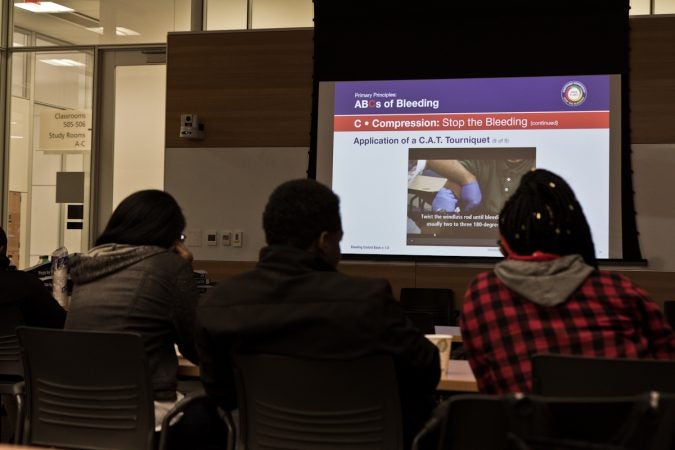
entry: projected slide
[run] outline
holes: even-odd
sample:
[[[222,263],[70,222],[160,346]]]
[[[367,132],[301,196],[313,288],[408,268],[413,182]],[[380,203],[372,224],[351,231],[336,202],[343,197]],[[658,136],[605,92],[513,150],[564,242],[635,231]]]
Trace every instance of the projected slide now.
[[[610,245],[610,115],[619,113],[610,109],[610,75],[586,76],[476,79],[336,82],[323,89],[322,97],[329,91],[332,117],[329,126],[332,152],[323,152],[319,146],[318,158],[331,167],[322,181],[329,183],[341,199],[344,234],[341,251],[346,254],[469,256],[498,256],[498,212],[517,187],[522,175],[535,167],[550,169],[567,179],[575,190],[588,218],[599,257],[608,258]]]

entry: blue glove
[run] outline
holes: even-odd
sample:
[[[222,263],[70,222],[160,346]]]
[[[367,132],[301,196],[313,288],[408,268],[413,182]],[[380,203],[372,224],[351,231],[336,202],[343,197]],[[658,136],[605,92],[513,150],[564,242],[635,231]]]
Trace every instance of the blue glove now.
[[[441,211],[454,212],[457,205],[457,199],[454,194],[452,190],[442,187],[438,192],[435,197],[432,203],[432,212]]]
[[[480,205],[482,198],[481,190],[476,180],[461,187],[461,209],[464,211],[470,211],[474,209]]]

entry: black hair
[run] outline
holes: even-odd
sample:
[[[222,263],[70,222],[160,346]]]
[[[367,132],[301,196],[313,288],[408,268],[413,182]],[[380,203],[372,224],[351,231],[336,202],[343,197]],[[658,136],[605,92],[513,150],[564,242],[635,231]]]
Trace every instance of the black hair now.
[[[169,248],[180,238],[186,223],[185,218],[176,200],[168,193],[158,190],[143,190],[134,193],[124,199],[114,211],[105,229],[96,241],[96,245],[112,243],[134,245],[152,245]]]
[[[6,248],[7,244],[7,236],[3,228],[1,226],[0,228],[0,247],[5,246]]]
[[[266,240],[269,245],[287,245],[307,250],[311,245],[324,231],[331,232],[342,232],[339,208],[339,198],[332,190],[314,180],[308,179],[300,179],[286,182],[277,187],[272,193],[265,208],[263,215],[263,227],[265,232]]]
[[[582,256],[586,264],[597,268],[597,262],[590,228],[581,207],[568,183],[558,175],[543,169],[527,172],[521,179],[519,187],[505,204],[500,213],[499,224],[500,233],[512,251],[521,255],[530,255],[536,251],[561,255],[578,254]]]

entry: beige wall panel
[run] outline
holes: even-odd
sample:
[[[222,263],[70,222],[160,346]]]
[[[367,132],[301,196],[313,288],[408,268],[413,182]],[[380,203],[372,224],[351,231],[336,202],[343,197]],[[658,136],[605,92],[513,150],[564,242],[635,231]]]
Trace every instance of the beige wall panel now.
[[[394,296],[398,299],[401,287],[418,287],[451,288],[455,294],[455,304],[458,309],[463,301],[465,291],[471,281],[478,273],[491,270],[493,266],[489,265],[480,265],[468,266],[453,264],[433,263],[349,261],[342,261],[339,266],[339,271],[354,276],[386,278],[391,283]],[[675,300],[675,272],[661,272],[627,268],[614,270],[630,279],[649,294],[652,299],[661,306],[665,300]],[[255,262],[245,261],[194,261],[194,268],[207,270],[211,280],[217,282],[251,269],[255,268]]]
[[[196,270],[207,270],[209,278],[212,282],[218,282],[254,268],[257,262],[252,261],[217,261],[195,260],[192,267]]]
[[[349,275],[355,276],[379,278],[385,278],[390,282],[394,296],[398,299],[401,288],[406,287],[415,287],[415,264],[412,262],[386,262],[360,261],[353,260],[349,261],[342,261],[339,266],[340,271]]]
[[[441,288],[451,288],[454,292],[456,308],[463,302],[463,297],[470,281],[479,273],[484,271],[491,270],[492,265],[468,265],[433,263],[418,263],[416,267],[416,287]]]

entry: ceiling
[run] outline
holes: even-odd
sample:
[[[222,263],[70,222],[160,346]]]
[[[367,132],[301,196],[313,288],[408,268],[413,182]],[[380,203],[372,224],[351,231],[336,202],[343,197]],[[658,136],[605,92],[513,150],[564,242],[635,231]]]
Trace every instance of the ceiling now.
[[[166,34],[170,31],[185,31],[189,29],[190,0],[56,0],[56,3],[73,9],[73,12],[61,13],[35,13],[16,7],[14,9],[14,25],[20,29],[34,31],[53,40],[55,45],[92,45],[113,44],[166,43]],[[15,0],[15,4],[23,1]]]

